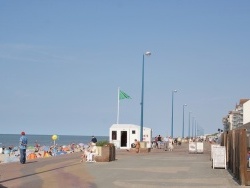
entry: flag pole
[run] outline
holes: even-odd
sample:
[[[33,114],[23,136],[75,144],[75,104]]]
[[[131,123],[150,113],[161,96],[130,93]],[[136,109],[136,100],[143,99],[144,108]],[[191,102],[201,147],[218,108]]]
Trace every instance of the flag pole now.
[[[118,86],[118,95],[117,100],[118,98],[118,104],[117,117],[117,124],[119,124],[119,98],[120,88]]]

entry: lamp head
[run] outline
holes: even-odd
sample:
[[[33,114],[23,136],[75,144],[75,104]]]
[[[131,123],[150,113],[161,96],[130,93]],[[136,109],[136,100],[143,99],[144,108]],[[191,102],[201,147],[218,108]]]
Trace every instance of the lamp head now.
[[[145,53],[146,56],[150,56],[151,54],[152,53],[148,51],[146,52]]]

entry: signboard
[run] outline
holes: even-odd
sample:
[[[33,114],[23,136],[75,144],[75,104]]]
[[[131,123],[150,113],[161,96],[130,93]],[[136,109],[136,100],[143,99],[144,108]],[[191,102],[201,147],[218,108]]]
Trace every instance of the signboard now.
[[[218,147],[214,147],[213,150],[213,169],[216,168],[225,168],[226,170],[226,151],[225,146],[216,146]]]
[[[203,153],[203,142],[189,142],[189,153]]]
[[[213,152],[215,147],[220,147],[220,145],[218,144],[212,144],[211,147],[211,155],[210,160],[214,159],[213,158]]]
[[[197,153],[203,153],[203,142],[197,142],[196,145],[196,149]]]
[[[196,143],[194,142],[189,142],[189,153],[196,153]]]

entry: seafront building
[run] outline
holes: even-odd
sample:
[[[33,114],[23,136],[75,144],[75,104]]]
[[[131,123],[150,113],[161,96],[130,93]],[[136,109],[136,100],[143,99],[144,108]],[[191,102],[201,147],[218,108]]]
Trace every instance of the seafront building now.
[[[240,99],[239,104],[236,104],[235,109],[228,112],[228,115],[224,116],[222,120],[224,128],[224,132],[227,131],[235,129],[244,128],[245,128],[250,130],[250,99]]]

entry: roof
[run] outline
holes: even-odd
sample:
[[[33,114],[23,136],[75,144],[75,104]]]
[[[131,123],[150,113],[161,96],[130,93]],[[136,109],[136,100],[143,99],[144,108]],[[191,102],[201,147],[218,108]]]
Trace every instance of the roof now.
[[[250,99],[240,99],[239,105],[242,105]]]
[[[113,124],[110,128],[114,129],[118,128],[118,129],[122,128],[120,129],[129,129],[127,128],[131,129],[133,128],[134,129],[140,129],[140,126],[139,125],[131,124]],[[145,127],[144,127],[142,128],[149,129],[151,128]]]

